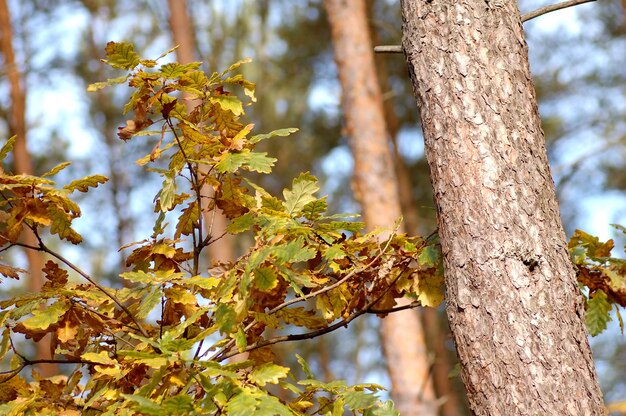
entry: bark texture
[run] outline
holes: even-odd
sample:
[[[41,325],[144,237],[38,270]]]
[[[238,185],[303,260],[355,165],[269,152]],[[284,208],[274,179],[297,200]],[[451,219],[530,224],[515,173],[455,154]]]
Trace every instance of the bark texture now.
[[[462,367],[462,376],[473,412],[478,415],[600,415],[605,413],[583,322],[583,307],[560,219],[533,87],[519,13],[515,2],[489,0],[478,2],[451,0],[402,0],[403,44],[422,119],[426,150],[437,208],[447,287],[447,311]]]
[[[34,174],[33,163],[26,143],[26,97],[22,83],[20,72],[16,62],[13,46],[13,35],[10,14],[6,0],[0,0],[0,47],[4,59],[6,74],[9,82],[11,106],[9,113],[9,124],[11,133],[17,136],[13,151],[13,169],[15,174]],[[34,292],[39,292],[43,284],[43,278],[44,254],[38,251],[25,249],[29,269],[28,290]],[[51,336],[47,335],[36,343],[36,359],[48,359],[52,358]],[[38,246],[39,242],[31,229],[23,227],[20,239],[22,243],[31,246]],[[37,371],[44,377],[52,376],[58,373],[57,364],[37,364]]]
[[[367,22],[364,0],[324,0],[332,33],[335,59],[342,88],[342,106],[344,110],[347,130],[354,159],[354,173],[353,184],[356,199],[361,203],[365,223],[369,229],[392,226],[401,215],[401,209],[391,154],[391,149],[384,117],[381,93],[377,78],[373,53]],[[421,323],[415,311],[408,310],[390,315],[381,321],[382,342],[392,385],[391,393],[397,408],[403,416],[420,415],[436,415],[435,395],[430,376],[428,356]],[[399,304],[404,304],[406,300],[400,300]]]

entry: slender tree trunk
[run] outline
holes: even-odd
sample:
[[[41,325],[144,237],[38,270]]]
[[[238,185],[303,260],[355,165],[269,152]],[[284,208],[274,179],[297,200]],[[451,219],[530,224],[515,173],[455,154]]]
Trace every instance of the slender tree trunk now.
[[[519,12],[516,3],[490,0],[478,2],[403,0],[403,44],[423,123],[426,156],[429,163],[437,208],[447,287],[447,311],[460,360],[471,409],[478,415],[601,415],[605,412],[595,373],[583,320],[584,310],[561,224],[530,72]]]
[[[170,15],[170,27],[173,39],[175,44],[180,45],[176,51],[179,63],[186,63],[193,62],[195,53],[194,50],[195,41],[193,33],[193,26],[188,12],[186,0],[168,0]],[[229,234],[225,234],[218,242],[207,247],[207,251],[209,258],[209,262],[214,261],[231,261],[235,259],[235,242],[233,236]],[[213,237],[218,237],[224,233],[228,224],[227,218],[218,211],[214,213],[206,208],[203,212],[204,221],[206,230],[211,232]],[[205,185],[202,190],[203,195],[213,196],[213,189]],[[193,102],[187,101],[188,110],[193,109]]]
[[[432,357],[432,378],[437,398],[440,399],[440,416],[459,416],[462,412],[457,392],[453,388],[449,375],[452,369],[449,352],[445,344],[448,331],[444,331],[440,322],[441,312],[435,308],[424,308],[419,311],[428,348]],[[383,105],[385,121],[392,144],[392,162],[395,169],[400,204],[406,230],[409,234],[416,233],[422,233],[426,231],[420,221],[413,194],[413,186],[409,169],[400,153],[397,140],[400,128],[400,124],[394,109],[393,100],[383,100]],[[388,79],[388,74],[386,61],[390,55],[383,55],[375,56],[376,69],[382,93],[384,94],[391,89]],[[371,38],[374,45],[378,44],[376,27],[370,27]],[[368,16],[372,16],[373,0],[367,2]]]
[[[26,98],[22,84],[19,69],[16,62],[12,43],[13,38],[10,14],[6,0],[0,0],[0,46],[5,62],[7,77],[9,81],[11,106],[9,113],[10,117],[9,123],[12,133],[17,136],[13,151],[14,163],[14,174],[34,174],[33,164],[26,143]],[[41,252],[25,249],[29,270],[28,289],[33,292],[39,292],[43,285],[43,275],[44,257]],[[36,353],[37,359],[51,359],[51,338],[48,334],[36,344]],[[27,227],[23,227],[21,241],[25,244],[32,246],[39,246],[38,241],[34,233]],[[59,373],[56,364],[39,364],[37,369],[43,377],[48,377]]]
[[[355,163],[353,184],[356,198],[362,205],[365,223],[369,229],[381,226],[390,227],[401,215],[400,205],[390,148],[384,117],[381,94],[376,74],[372,46],[367,24],[365,4],[363,0],[325,0],[332,35],[336,61],[342,90],[346,124]],[[392,384],[392,396],[401,415],[437,415],[435,397],[429,373],[429,362],[420,320],[415,312],[409,310],[390,315],[381,322],[382,342]],[[405,300],[398,302],[404,304]]]

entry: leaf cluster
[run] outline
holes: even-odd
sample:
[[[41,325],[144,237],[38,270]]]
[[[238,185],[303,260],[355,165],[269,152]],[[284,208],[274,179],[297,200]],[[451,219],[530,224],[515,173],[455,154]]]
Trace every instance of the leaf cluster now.
[[[62,164],[40,177],[0,173],[2,227],[0,231],[2,250],[23,245],[18,238],[25,229],[35,234],[40,245],[26,248],[47,253],[53,258],[44,267],[46,282],[41,292],[21,295],[0,302],[0,322],[3,327],[0,358],[10,357],[11,369],[0,376],[0,411],[16,414],[52,411],[81,414],[136,415],[217,414],[250,415],[343,414],[346,409],[357,415],[396,415],[391,402],[383,403],[376,398],[379,385],[348,386],[340,381],[324,383],[315,379],[304,361],[299,359],[307,378],[297,381],[287,368],[276,364],[270,345],[316,337],[345,326],[362,314],[373,313],[382,316],[399,309],[395,299],[406,296],[413,300],[410,307],[438,305],[443,300],[441,256],[437,240],[400,235],[390,229],[361,234],[362,225],[349,215],[329,215],[326,198],[318,196],[319,182],[310,173],[301,173],[280,196],[271,195],[245,175],[249,172],[270,174],[276,159],[255,150],[255,144],[272,137],[293,134],[297,129],[284,129],[265,134],[252,134],[254,125],[242,123],[246,107],[254,103],[254,84],[233,72],[246,61],[238,62],[222,73],[204,73],[201,63],[159,65],[158,60],[141,59],[130,43],[109,42],[104,62],[128,74],[89,86],[91,91],[126,82],[133,92],[123,111],[132,115],[117,132],[121,140],[153,140],[153,150],[136,162],[162,178],[162,186],[154,198],[155,223],[151,237],[124,246],[132,249],[120,278],[127,283],[124,287],[106,287],[46,245],[41,236],[44,229],[77,245],[83,238],[70,226],[81,210],[68,196],[107,181],[102,175],[89,176],[59,188],[50,178],[68,165]],[[253,244],[238,260],[226,263],[214,262],[208,270],[202,270],[201,257],[208,246],[220,243],[221,236],[214,233],[211,217],[219,212],[230,220],[226,233],[248,235]],[[15,333],[35,342],[52,334],[53,362],[72,366],[69,375],[44,379],[37,375],[28,383],[22,374],[25,368],[43,362],[28,358],[14,342]],[[23,271],[8,265],[0,265],[0,274],[16,279]],[[247,352],[246,361],[230,364],[226,359]],[[14,143],[11,138],[0,152],[4,159]]]
[[[585,300],[586,313],[585,318],[589,332],[594,336],[605,330],[611,318],[610,312],[614,310],[619,321],[620,327],[623,332],[624,326],[619,307],[626,307],[626,260],[610,256],[614,245],[613,239],[603,242],[598,238],[580,230],[576,230],[570,240],[568,246],[573,261],[577,270],[577,279],[582,288],[587,288],[583,293]],[[619,225],[613,224],[614,227],[622,232],[626,233],[626,228]]]

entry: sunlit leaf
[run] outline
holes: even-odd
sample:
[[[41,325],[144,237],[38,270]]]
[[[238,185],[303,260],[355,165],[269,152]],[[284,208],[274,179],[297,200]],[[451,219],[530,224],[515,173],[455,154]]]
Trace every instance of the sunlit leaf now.
[[[289,372],[289,368],[270,363],[266,363],[255,369],[248,377],[251,382],[256,384],[260,386],[264,386],[269,383],[270,384],[277,384],[281,379],[286,377]]]
[[[243,114],[243,107],[242,103],[238,97],[233,95],[221,95],[219,96],[215,96],[211,97],[211,102],[216,103],[224,110],[230,111],[236,116]]]
[[[140,58],[138,54],[134,50],[134,45],[126,42],[108,42],[105,49],[106,54],[108,59],[103,59],[102,61],[115,68],[127,70],[133,69],[139,64]]]
[[[82,359],[90,362],[99,364],[104,365],[117,365],[118,363],[116,360],[112,359],[106,351],[101,351],[97,353],[90,352],[82,354],[81,357]]]
[[[251,137],[249,141],[254,144],[272,137],[277,136],[288,136],[293,133],[297,132],[299,130],[296,128],[287,128],[283,129],[275,130],[269,133],[256,135]]]
[[[53,176],[55,175],[67,167],[71,165],[71,162],[64,162],[59,164],[50,170],[45,173],[41,175],[42,177]]]
[[[277,276],[274,269],[270,267],[263,267],[254,270],[254,275],[255,279],[254,281],[256,288],[262,291],[269,291],[278,285],[278,281]]]
[[[46,330],[51,324],[56,324],[65,313],[69,310],[70,306],[67,302],[59,301],[54,303],[50,306],[40,310],[35,310],[32,312],[33,316],[23,321],[22,324],[26,329],[31,329]]]
[[[315,200],[314,194],[320,189],[316,178],[307,173],[303,173],[293,180],[292,190],[286,189],[283,192],[285,200],[285,206],[287,213],[293,216],[299,215],[305,205]]]
[[[104,88],[111,86],[125,83],[131,75],[126,75],[120,77],[108,79],[106,81],[93,83],[88,85],[87,90],[89,92],[95,92]]]
[[[0,150],[0,162],[4,161],[4,160],[8,154],[9,153],[11,152],[17,139],[17,135],[14,135],[7,140]]]
[[[107,177],[103,175],[91,175],[81,179],[75,180],[71,182],[62,189],[66,190],[69,194],[77,190],[81,192],[87,192],[89,187],[95,187],[108,181]]]
[[[610,311],[612,310],[612,306],[608,301],[606,293],[602,290],[598,290],[592,294],[586,305],[587,309],[585,315],[585,319],[589,332],[592,336],[596,336],[607,328],[607,324],[611,320]]]

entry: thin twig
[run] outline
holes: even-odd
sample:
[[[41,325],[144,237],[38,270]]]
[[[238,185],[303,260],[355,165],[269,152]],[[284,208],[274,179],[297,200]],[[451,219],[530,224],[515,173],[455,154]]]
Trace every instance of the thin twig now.
[[[334,324],[328,327],[300,334],[292,334],[283,336],[279,336],[265,341],[259,341],[251,345],[249,345],[242,351],[233,351],[221,355],[214,360],[218,361],[222,361],[235,355],[278,343],[301,340],[314,338],[334,331],[342,327],[347,327],[348,324],[358,317],[372,310],[373,306],[381,300],[394,285],[402,275],[408,266],[405,266],[405,270],[398,274],[384,291],[375,299],[371,301],[362,309]]]
[[[374,52],[377,53],[403,53],[403,50],[401,45],[380,45],[374,47]]]
[[[362,272],[370,267],[381,258],[388,248],[395,233],[395,231],[387,241],[385,245],[372,261],[365,265],[353,270],[341,279],[333,284],[322,288],[309,294],[286,301],[267,312],[267,315],[271,315],[295,303],[298,303],[327,292],[338,287],[357,274]],[[232,339],[222,347],[222,349],[213,355],[209,360],[211,361],[216,359],[232,348],[235,343],[234,339]],[[258,322],[255,319],[244,328],[243,332],[247,334]]]
[[[419,301],[414,301],[409,304],[397,307],[395,307],[384,309],[378,309],[370,308],[370,309],[366,311],[366,313],[377,314],[385,314],[392,313],[408,309],[411,309],[422,306],[421,302]]]
[[[527,13],[521,16],[521,21],[524,22],[548,13],[554,11],[590,2],[597,0],[569,0],[559,3],[542,7],[532,12]]]
[[[545,14],[555,11],[574,6],[594,1],[597,0],[570,0],[559,3],[546,6],[525,14],[521,16],[521,22],[523,23],[530,20]],[[404,53],[403,49],[401,45],[380,45],[374,47],[374,53]]]
[[[39,241],[39,247],[36,247],[21,243],[14,243],[16,245],[33,250],[47,253],[56,258],[76,272],[117,304],[128,317],[134,322],[138,329],[144,337],[148,338],[149,335],[131,311],[124,305],[111,293],[87,274],[61,255],[49,249],[43,242],[34,229],[35,234]]]

